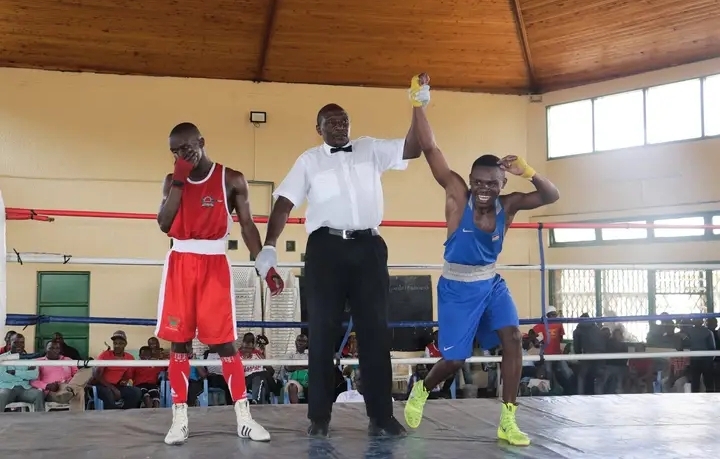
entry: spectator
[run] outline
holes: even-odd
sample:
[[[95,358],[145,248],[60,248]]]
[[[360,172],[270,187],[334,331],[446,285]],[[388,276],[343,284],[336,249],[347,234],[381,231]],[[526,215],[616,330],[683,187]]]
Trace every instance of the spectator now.
[[[622,388],[628,372],[628,359],[609,359],[605,367],[606,373],[606,380],[604,393],[609,394],[617,394],[623,392]],[[608,340],[607,349],[607,353],[629,353],[629,348],[628,344],[624,342],[624,330],[617,328],[613,330],[611,338]]]
[[[417,383],[424,380],[429,372],[428,364],[417,364],[413,373],[409,378],[407,386],[406,397],[408,397],[412,390],[412,387]],[[444,392],[444,388],[443,384],[440,384],[431,390],[428,398],[431,400],[436,399],[449,398],[449,392]]]
[[[57,341],[60,345],[60,349],[61,355],[68,358],[72,360],[83,360],[79,352],[75,347],[70,346],[66,343],[62,334],[56,331],[53,336],[53,341]]]
[[[143,407],[147,408],[160,408],[160,402],[159,375],[165,369],[161,367],[135,367],[133,370],[133,383],[135,387],[141,390]],[[150,346],[142,346],[139,351],[140,359],[146,361],[153,360],[153,351]]]
[[[306,393],[308,386],[308,371],[307,366],[285,366],[281,372],[283,376],[287,375],[287,382],[285,387],[290,404],[297,404],[302,397],[307,395]],[[308,339],[306,335],[301,334],[297,336],[295,341],[296,351],[285,356],[284,359],[291,360],[308,360]]]
[[[349,336],[346,344],[343,348],[341,353],[342,357],[349,358],[358,358],[358,350],[356,332],[351,332]]]
[[[575,354],[584,354],[605,353],[607,350],[607,338],[597,323],[584,321],[579,323],[573,335],[573,343]],[[578,395],[602,394],[603,390],[603,374],[605,362],[596,360],[583,360],[579,363],[578,386]],[[585,313],[581,317],[589,317],[589,314]]]
[[[249,394],[250,402],[255,404],[264,402],[267,398],[268,391],[267,382],[267,373],[268,369],[259,365],[255,366],[249,365],[245,365],[245,374],[246,384]],[[261,360],[260,356],[256,352],[254,340],[245,339],[242,344],[241,350],[242,358],[245,362],[252,360]],[[269,372],[275,372],[270,367]]]
[[[32,404],[36,412],[40,412],[44,411],[44,395],[42,391],[32,387],[30,383],[38,378],[38,372],[37,367],[9,366],[4,367],[0,367],[0,413],[4,411],[6,407],[9,403],[23,402]],[[24,336],[19,334],[15,334],[10,336],[10,348],[8,352],[12,354],[20,353],[19,345],[24,346]]]
[[[694,357],[690,359],[690,367],[689,365],[692,392],[700,392],[700,387],[701,377],[705,387],[706,392],[715,392],[715,387],[713,373],[713,357]],[[704,351],[715,350],[716,347],[712,331],[707,328],[703,325],[703,319],[694,319],[692,327],[683,327],[683,333],[689,338],[689,347],[691,351]]]
[[[3,354],[9,352],[11,347],[11,340],[14,335],[17,334],[14,330],[9,330],[6,334],[4,338],[4,345],[0,350],[0,354]]]
[[[264,335],[257,335],[255,344],[256,348],[256,352],[262,359],[266,359],[266,347],[269,343],[268,338]]]
[[[232,404],[232,399],[228,385],[222,373],[222,366],[205,366],[203,373],[208,383],[208,387],[222,390],[224,394],[224,405]],[[219,354],[206,351],[204,358],[206,360],[220,360]],[[247,367],[245,367],[245,371],[247,372]]]
[[[542,335],[542,340],[545,346],[544,353],[548,355],[555,355],[562,354],[562,344],[565,334],[564,326],[560,323],[549,323],[547,331],[544,324],[542,323],[536,325],[529,331],[528,336],[531,342],[539,344],[539,336]],[[572,385],[572,381],[573,373],[566,361],[545,361],[545,374],[548,380],[557,382],[563,389],[563,393],[568,395],[574,393],[575,389]],[[550,304],[546,309],[546,318],[553,319],[558,317],[557,309]]]
[[[359,369],[355,371],[353,381],[354,390],[350,390],[340,393],[336,399],[335,403],[364,403],[363,387]]]
[[[651,323],[649,331],[646,338],[647,346],[671,348],[669,347],[675,348],[676,344],[675,334],[676,324],[671,320],[661,321],[661,324]],[[668,312],[662,312],[660,316],[667,316]]]
[[[690,363],[690,359],[687,357],[675,357],[670,359],[670,364],[669,373],[667,377],[663,379],[663,392],[674,392],[681,393],[685,392],[685,384],[689,382],[689,374],[688,367]],[[676,351],[682,352],[684,348],[683,340],[677,339]]]
[[[160,347],[160,343],[157,337],[150,337],[147,341],[147,346],[150,348],[152,356],[151,358],[157,360],[165,360],[169,359],[169,352],[164,349]]]
[[[188,406],[197,406],[199,405],[197,401],[199,396],[204,391],[203,376],[205,373],[204,368],[192,366],[190,372],[190,378],[188,388]],[[194,359],[195,355],[191,350],[189,353],[189,359]]]
[[[364,393],[360,370],[359,369],[354,372],[353,382],[354,390],[349,390],[341,393],[336,397],[335,403],[364,403]]]
[[[76,366],[70,364],[72,359],[61,355],[62,349],[60,342],[54,340],[48,342],[46,356],[37,360],[67,360],[69,364],[63,367],[43,366],[38,367],[38,378],[30,383],[33,387],[44,392],[45,401],[62,404],[70,404],[70,411],[83,411],[85,407],[85,387],[92,376],[91,369],[78,370]]]
[[[127,367],[114,366],[110,367],[98,367],[98,371],[96,376],[98,397],[104,402],[104,409],[131,409],[139,407],[142,396],[141,390],[128,384],[132,379],[134,375],[133,369]],[[125,352],[125,348],[127,344],[127,338],[124,331],[118,329],[111,338],[114,347],[103,352],[98,356],[98,360],[135,360],[131,354]]]

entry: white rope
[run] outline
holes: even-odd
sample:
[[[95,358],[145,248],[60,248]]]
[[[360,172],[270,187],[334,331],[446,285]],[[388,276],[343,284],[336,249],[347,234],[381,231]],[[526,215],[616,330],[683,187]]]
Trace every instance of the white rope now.
[[[6,255],[7,262],[55,264],[104,265],[127,266],[162,266],[165,260],[155,259],[127,258],[77,257],[69,255],[51,254],[19,253],[20,261],[15,253],[9,251]],[[720,263],[670,263],[666,264],[550,264],[543,266],[547,270],[587,270],[591,269],[612,270],[709,270],[720,269]],[[389,269],[422,270],[442,270],[442,264],[388,264]],[[537,271],[544,268],[540,265],[498,265],[496,269],[508,271]],[[283,268],[302,268],[305,263],[298,262],[294,263],[281,263],[277,266]],[[232,262],[232,267],[255,267],[253,262]]]
[[[10,356],[4,356],[0,362],[0,366],[38,367],[42,366],[57,367],[77,366],[98,367],[166,367],[170,364],[168,360],[92,360],[88,361],[50,360],[33,360],[27,359],[19,360],[9,359],[17,354]],[[545,355],[545,361],[582,361],[605,360],[642,359],[694,357],[711,357],[720,356],[720,351],[688,351],[680,352],[676,351],[645,353],[643,352],[623,353],[573,354]],[[277,359],[253,360],[243,360],[244,366],[308,366],[308,360]],[[431,358],[420,357],[416,358],[403,358],[391,359],[393,364],[431,364],[439,362],[440,358]],[[471,363],[480,363],[501,362],[502,357],[496,356],[474,356],[465,361]],[[190,360],[190,366],[220,366],[222,362],[218,360],[195,360]],[[359,365],[359,359],[340,359],[340,365]],[[541,357],[537,355],[523,355],[522,361],[541,361]]]

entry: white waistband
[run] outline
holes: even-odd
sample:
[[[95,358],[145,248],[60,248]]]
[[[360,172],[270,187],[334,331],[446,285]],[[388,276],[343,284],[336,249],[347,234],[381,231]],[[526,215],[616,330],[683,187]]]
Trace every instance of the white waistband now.
[[[455,263],[444,262],[442,276],[449,280],[464,282],[472,282],[492,279],[497,273],[495,264],[480,266],[455,264]]]
[[[187,240],[179,240],[173,238],[173,243],[171,251],[182,253],[190,253],[208,255],[213,255],[226,254],[226,240],[223,239],[219,240],[197,240],[193,239]]]

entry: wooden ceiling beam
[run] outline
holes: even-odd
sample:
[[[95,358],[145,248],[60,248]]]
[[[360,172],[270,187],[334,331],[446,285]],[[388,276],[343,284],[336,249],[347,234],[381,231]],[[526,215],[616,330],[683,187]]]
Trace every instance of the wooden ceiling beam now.
[[[523,18],[520,0],[509,0],[518,37],[526,69],[528,81],[529,94],[541,94],[541,89],[537,83],[536,74],[533,62],[525,24]]]
[[[275,29],[275,24],[277,13],[278,4],[280,0],[269,0],[269,4],[266,13],[265,27],[257,66],[254,82],[264,82],[265,68],[268,54],[272,39],[272,36]]]

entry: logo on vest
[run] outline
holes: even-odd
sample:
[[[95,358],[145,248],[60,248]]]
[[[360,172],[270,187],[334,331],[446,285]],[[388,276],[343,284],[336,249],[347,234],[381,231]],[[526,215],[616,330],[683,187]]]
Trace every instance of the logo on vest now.
[[[497,234],[496,234],[492,236],[492,241],[495,242],[499,240],[500,236]]]
[[[202,207],[214,207],[216,203],[222,203],[222,200],[217,200],[210,196],[206,196],[202,198]]]

